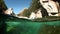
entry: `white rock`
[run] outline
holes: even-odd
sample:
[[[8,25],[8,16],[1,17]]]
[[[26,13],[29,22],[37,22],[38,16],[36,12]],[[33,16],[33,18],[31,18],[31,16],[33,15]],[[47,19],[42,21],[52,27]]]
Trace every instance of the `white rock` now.
[[[36,14],[35,17],[36,18],[42,18],[42,14],[40,9],[39,9]]]
[[[10,8],[8,9],[3,13],[10,15],[12,14],[13,10],[14,9]]]
[[[30,19],[35,19],[35,14],[36,13],[32,12],[29,18]]]
[[[58,13],[58,10],[57,5],[58,7],[57,3],[51,0],[40,0],[41,5],[47,10],[49,16],[58,16],[58,14],[53,15],[50,13]],[[44,2],[43,4],[43,1],[47,1],[49,2]]]

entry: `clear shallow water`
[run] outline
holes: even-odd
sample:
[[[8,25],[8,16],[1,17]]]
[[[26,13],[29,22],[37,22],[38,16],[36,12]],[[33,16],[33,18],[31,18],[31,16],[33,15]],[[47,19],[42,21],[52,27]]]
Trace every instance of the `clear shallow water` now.
[[[33,21],[29,21],[29,20],[9,20],[9,21],[6,21],[7,24],[8,24],[8,27],[7,30],[8,32],[11,31],[10,34],[37,34],[38,32],[44,25],[50,25],[50,26],[60,26],[60,21],[51,21],[51,22],[33,22]],[[12,31],[11,31],[12,30]],[[12,32],[12,33],[11,33]]]

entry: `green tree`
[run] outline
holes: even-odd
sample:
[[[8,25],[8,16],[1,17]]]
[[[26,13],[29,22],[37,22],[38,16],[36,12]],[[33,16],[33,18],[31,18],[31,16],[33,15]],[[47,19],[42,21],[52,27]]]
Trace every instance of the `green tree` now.
[[[18,14],[18,16],[23,16],[28,17],[28,9],[24,9],[23,11]]]
[[[31,4],[28,10],[30,12],[28,13],[30,16],[31,12],[33,12],[38,9],[40,8],[39,2],[38,1],[40,0],[32,0]]]
[[[39,9],[43,11],[41,11],[43,17],[48,16],[48,15],[47,11],[43,8],[39,1],[40,0],[32,0],[29,8],[27,9],[29,10],[24,10],[24,14],[23,12],[24,16],[25,16],[29,17],[32,11],[33,12],[34,12]]]
[[[6,10],[7,8],[7,7],[4,0],[0,0],[0,8]]]
[[[32,13],[30,12],[34,12],[39,9],[40,9],[43,17],[48,16],[48,14],[46,10],[46,9],[43,8],[39,1],[40,0],[32,0],[31,4],[28,10],[29,13],[27,14],[30,15]]]

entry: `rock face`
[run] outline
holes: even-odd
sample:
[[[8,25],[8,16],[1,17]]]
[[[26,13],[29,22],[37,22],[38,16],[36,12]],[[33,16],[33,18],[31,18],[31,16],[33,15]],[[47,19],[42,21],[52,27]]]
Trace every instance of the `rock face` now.
[[[41,5],[47,10],[49,16],[58,16],[58,6],[57,8],[58,4],[57,3],[51,0],[40,0]],[[51,14],[52,13],[54,14]]]
[[[40,9],[36,10],[35,12],[31,12],[30,16],[29,17],[29,18],[25,16],[24,17],[25,10],[24,12],[25,8],[23,11],[19,13],[18,17],[21,18],[32,19],[38,18],[42,18],[42,14]],[[27,13],[27,12],[26,11],[26,13]]]
[[[29,18],[30,19],[35,19],[36,17],[35,13],[33,12],[32,12]]]
[[[7,9],[5,12],[4,10],[4,14],[13,15],[14,17],[15,13],[13,12],[13,8],[11,8]]]
[[[38,9],[37,13],[36,14],[36,18],[42,18],[42,15],[41,10]]]
[[[3,13],[10,15],[12,14],[13,10],[14,9],[10,8],[8,9]]]
[[[24,8],[22,11],[21,10],[19,14],[18,12],[18,16],[26,16],[26,15],[28,8]]]
[[[20,10],[20,13],[17,14],[17,17],[20,18],[28,19],[28,17],[26,17],[26,15],[28,8],[24,8],[21,12]]]
[[[41,10],[38,9],[36,12],[32,12],[30,16],[30,19],[41,18],[42,18],[42,15]]]
[[[59,16],[60,13],[59,14],[58,7],[59,7],[59,3],[51,0],[40,0],[40,4],[41,4],[41,6],[40,5],[38,9],[41,9],[41,10],[37,10],[36,13],[35,12],[36,9],[32,9],[30,8],[31,10],[28,9],[30,11],[26,12],[26,11],[24,11],[25,9],[22,12],[20,12],[19,16],[24,16],[25,17],[24,15],[26,14],[31,16],[29,16],[30,19],[34,19],[34,18],[42,18],[42,17],[46,17],[46,16]],[[35,6],[32,6],[32,8],[35,7],[36,8],[37,6],[35,7]],[[30,14],[27,13],[30,12]],[[37,5],[39,5],[37,4]],[[41,7],[41,6],[43,6]],[[33,5],[33,4],[32,4]],[[44,9],[43,9],[44,8]]]

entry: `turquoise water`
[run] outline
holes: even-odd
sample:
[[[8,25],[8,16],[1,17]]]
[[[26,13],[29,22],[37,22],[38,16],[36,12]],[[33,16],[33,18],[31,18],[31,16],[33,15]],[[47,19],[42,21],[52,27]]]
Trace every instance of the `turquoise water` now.
[[[10,32],[10,34],[37,34],[40,28],[41,29],[43,25],[44,26],[45,25],[59,26],[60,25],[60,21],[51,21],[51,22],[34,22],[29,20],[24,20],[23,19],[22,20],[20,19],[20,20],[13,20],[13,21],[12,20],[6,21],[7,24],[8,24],[7,31]],[[12,31],[10,32],[10,31]],[[12,32],[12,33],[11,33]]]
[[[20,19],[16,17],[7,15],[0,15],[0,20],[6,22],[8,26],[7,27],[7,33],[10,34],[60,34],[60,21],[56,21],[44,22],[35,22],[30,20],[24,19]],[[1,23],[2,23],[2,22],[1,21]]]

